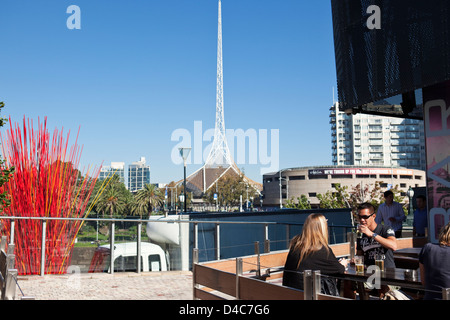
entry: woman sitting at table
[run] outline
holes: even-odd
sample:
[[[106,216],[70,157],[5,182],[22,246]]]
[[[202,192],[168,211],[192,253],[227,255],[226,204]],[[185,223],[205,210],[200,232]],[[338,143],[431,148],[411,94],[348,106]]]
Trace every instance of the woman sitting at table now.
[[[290,244],[290,250],[287,257],[284,269],[283,278],[283,285],[303,290],[303,270],[320,270],[321,275],[335,275],[344,273],[348,260],[344,259],[338,261],[328,244],[328,230],[327,221],[322,214],[312,214],[307,217],[300,235],[296,235],[292,240]],[[325,277],[321,277],[322,287],[321,293],[331,295],[339,295],[335,279]]]
[[[427,243],[423,248],[419,256],[419,263],[421,278],[421,280],[426,290],[424,300],[442,299],[442,288],[450,288],[450,222],[441,229],[439,236],[439,244]]]

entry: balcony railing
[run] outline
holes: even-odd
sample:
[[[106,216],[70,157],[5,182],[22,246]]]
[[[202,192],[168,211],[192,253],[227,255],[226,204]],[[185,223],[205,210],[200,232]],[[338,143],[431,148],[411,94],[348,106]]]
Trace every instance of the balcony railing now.
[[[182,224],[189,223],[192,227],[191,232],[193,248],[198,249],[199,247],[200,231],[203,239],[206,231],[203,226],[199,232],[199,226],[204,225],[214,225],[214,254],[208,256],[217,260],[221,260],[221,253],[222,249],[230,249],[222,245],[221,240],[224,240],[221,230],[221,226],[233,224],[234,225],[255,225],[261,227],[263,237],[262,244],[265,252],[270,252],[271,244],[275,248],[288,248],[292,233],[297,233],[303,225],[302,223],[281,222],[237,221],[230,221],[222,220],[218,221],[208,220],[185,220],[179,219],[175,220],[163,219],[158,220],[150,219],[117,219],[95,218],[71,218],[49,217],[0,216],[0,222],[3,220],[11,220],[8,243],[14,244],[15,232],[15,224],[23,220],[36,220],[41,222],[42,234],[40,246],[36,245],[40,252],[40,267],[39,274],[43,277],[46,273],[46,262],[47,260],[45,248],[48,241],[46,231],[49,223],[56,220],[68,221],[101,222],[105,222],[109,224],[109,243],[111,252],[109,258],[109,265],[114,266],[115,231],[116,227],[116,223],[124,222],[138,225],[137,226],[136,236],[137,256],[141,256],[142,239],[141,232],[143,223],[160,223],[171,224],[175,223]],[[353,227],[349,225],[330,225],[330,242],[334,243],[342,241],[342,237]],[[278,233],[284,225],[284,229],[285,239],[269,240],[269,228],[277,228],[274,233]],[[136,272],[141,273],[141,259],[136,259]],[[241,244],[244,246],[253,246],[255,241],[259,241],[259,239],[255,239],[250,243]],[[110,267],[108,272],[114,274],[114,267]],[[199,250],[212,250],[206,247]]]

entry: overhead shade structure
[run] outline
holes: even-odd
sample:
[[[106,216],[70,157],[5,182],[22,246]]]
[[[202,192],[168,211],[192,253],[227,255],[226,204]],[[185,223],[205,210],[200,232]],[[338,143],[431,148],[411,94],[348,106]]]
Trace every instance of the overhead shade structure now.
[[[335,47],[339,108],[348,114],[368,113],[405,118],[424,119],[427,171],[428,237],[430,242],[437,242],[441,228],[450,222],[450,1],[446,0],[372,0],[332,0],[333,23]]]
[[[380,0],[376,1],[356,0],[332,0],[332,9],[337,78],[339,109],[348,113],[366,113],[419,119],[423,119],[421,89],[450,79],[450,1],[446,0],[427,1],[423,0]]]

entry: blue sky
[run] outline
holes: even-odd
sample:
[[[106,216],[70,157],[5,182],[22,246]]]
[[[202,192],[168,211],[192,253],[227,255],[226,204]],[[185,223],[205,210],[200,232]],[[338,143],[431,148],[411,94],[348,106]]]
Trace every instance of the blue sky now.
[[[55,128],[70,130],[73,142],[80,126],[78,143],[83,146],[81,166],[122,161],[128,164],[144,156],[151,167],[151,181],[165,183],[182,178],[182,166],[172,162],[171,153],[177,142],[171,140],[172,133],[179,128],[194,133],[194,121],[202,121],[203,130],[214,127],[215,114],[217,33],[217,0],[210,0],[0,0],[0,101],[7,103],[1,115],[12,117],[13,122],[21,122],[24,116],[34,120],[47,116],[50,133]],[[224,98],[226,128],[230,129],[279,130],[279,163],[281,168],[331,164],[331,138],[328,114],[332,101],[332,88],[336,86],[336,77],[330,0],[222,0],[223,24]],[[69,30],[66,25],[67,7],[73,4],[81,8],[81,30]],[[250,178],[262,182],[259,164],[238,164]],[[190,164],[188,174],[199,168],[200,164]]]

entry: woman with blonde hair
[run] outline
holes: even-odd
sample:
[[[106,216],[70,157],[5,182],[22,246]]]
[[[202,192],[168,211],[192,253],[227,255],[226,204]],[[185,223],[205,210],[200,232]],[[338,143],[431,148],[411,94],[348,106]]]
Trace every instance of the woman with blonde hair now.
[[[442,289],[446,288],[450,288],[450,222],[443,227],[440,231],[438,244],[428,243],[423,247],[419,256],[419,263],[421,280],[425,287],[425,294],[424,299],[429,300],[442,299]]]
[[[290,249],[286,260],[283,277],[283,285],[303,290],[303,270],[320,270],[322,275],[335,275],[344,273],[348,260],[345,259],[338,261],[328,244],[328,228],[327,221],[322,214],[310,214],[307,218],[304,224],[301,234],[295,236],[290,243]],[[338,295],[337,288],[335,280],[327,277],[322,277],[322,293],[334,295]]]

